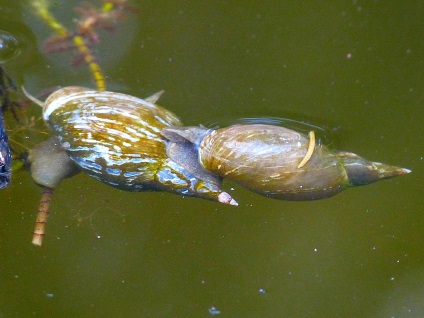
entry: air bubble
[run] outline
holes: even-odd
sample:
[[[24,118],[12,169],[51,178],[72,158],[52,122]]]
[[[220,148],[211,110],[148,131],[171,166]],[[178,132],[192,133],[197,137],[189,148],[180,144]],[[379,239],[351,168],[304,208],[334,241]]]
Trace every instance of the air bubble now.
[[[9,33],[5,31],[0,30],[0,64],[2,64],[6,62],[19,54],[19,43],[12,34]]]

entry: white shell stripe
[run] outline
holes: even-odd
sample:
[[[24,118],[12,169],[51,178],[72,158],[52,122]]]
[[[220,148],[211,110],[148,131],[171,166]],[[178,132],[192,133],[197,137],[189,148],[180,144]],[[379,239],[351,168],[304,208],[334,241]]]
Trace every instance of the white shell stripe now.
[[[65,96],[61,96],[50,103],[46,107],[44,111],[43,116],[44,120],[48,120],[49,116],[57,109],[61,107],[69,102],[77,99],[88,98],[92,97],[95,98],[99,98],[99,96],[103,96],[106,101],[109,97],[112,98],[119,98],[123,101],[128,101],[142,104],[147,107],[156,108],[155,105],[142,99],[127,95],[123,94],[110,92],[88,91],[80,92],[70,94]]]

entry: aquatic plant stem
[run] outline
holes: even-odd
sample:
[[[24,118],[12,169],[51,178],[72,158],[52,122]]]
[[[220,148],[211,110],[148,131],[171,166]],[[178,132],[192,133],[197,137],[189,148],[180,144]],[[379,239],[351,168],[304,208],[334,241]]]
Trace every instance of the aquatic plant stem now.
[[[49,213],[51,200],[54,190],[52,188],[44,187],[43,186],[38,213],[37,215],[35,227],[33,235],[32,244],[38,246],[42,245],[43,238],[45,234],[45,228],[47,221]]]
[[[103,91],[107,89],[106,88],[105,76],[104,76],[100,66],[95,60],[93,53],[87,45],[86,42],[82,36],[73,34],[62,24],[53,16],[49,9],[47,1],[43,0],[33,0],[32,3],[38,14],[41,17],[45,24],[49,26],[58,36],[66,38],[67,37],[71,38],[74,44],[79,52],[83,57],[85,62],[89,67],[91,73],[98,89]],[[113,9],[113,4],[108,2],[104,4],[104,10],[109,10]]]
[[[112,11],[115,7],[115,4],[111,2],[105,2],[102,7],[101,10],[104,12],[108,12]]]
[[[79,52],[83,55],[85,61],[89,67],[91,73],[96,83],[97,88],[102,91],[106,91],[106,85],[105,78],[103,74],[99,64],[95,60],[94,56],[90,50],[85,43],[84,38],[78,35],[74,35],[72,39]]]

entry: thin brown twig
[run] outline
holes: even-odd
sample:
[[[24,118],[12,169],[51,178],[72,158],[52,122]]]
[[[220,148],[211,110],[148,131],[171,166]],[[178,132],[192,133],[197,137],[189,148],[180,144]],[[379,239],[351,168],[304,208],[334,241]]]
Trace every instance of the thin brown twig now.
[[[49,214],[51,199],[54,191],[52,188],[44,187],[43,186],[42,191],[41,198],[38,212],[35,224],[35,227],[33,235],[32,244],[38,246],[42,245],[43,238],[45,235],[45,228]]]

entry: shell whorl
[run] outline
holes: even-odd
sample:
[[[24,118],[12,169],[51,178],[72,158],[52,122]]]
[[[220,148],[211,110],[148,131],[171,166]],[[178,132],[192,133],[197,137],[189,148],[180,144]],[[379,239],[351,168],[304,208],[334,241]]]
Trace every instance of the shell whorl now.
[[[181,124],[178,118],[172,113],[161,107],[132,96],[111,92],[100,92],[78,87],[67,87],[54,93],[46,100],[43,115],[67,151],[69,156],[84,170],[94,177],[111,185],[127,190],[140,191],[150,187],[155,188],[154,177],[166,156],[166,141],[160,134],[160,130],[164,127]]]
[[[297,200],[310,200],[330,196],[342,190],[347,184],[347,177],[339,158],[322,145],[317,145],[302,134],[287,128],[269,125],[255,124],[253,125],[237,125],[216,130],[205,137],[199,145],[199,159],[205,168],[219,176],[230,179],[253,191],[275,198]],[[307,163],[301,164],[306,155]],[[315,146],[311,154],[311,145]]]
[[[90,98],[100,101],[104,104],[118,100],[122,103],[138,104],[153,110],[160,107],[144,99],[141,99],[133,96],[115,92],[91,90],[83,87],[72,86],[60,89],[51,94],[45,101],[43,109],[43,118],[47,121],[52,113],[58,109],[64,107],[71,102],[76,101],[82,105],[90,102]],[[172,114],[174,118],[179,119],[174,115]]]
[[[72,86],[70,87],[66,87],[58,90],[54,92],[50,95],[48,97],[45,101],[43,106],[43,119],[48,122],[50,114],[59,108],[64,107],[69,101],[79,97],[74,96],[91,90],[83,87]]]

